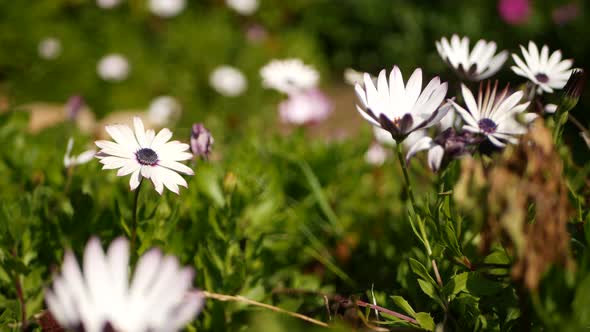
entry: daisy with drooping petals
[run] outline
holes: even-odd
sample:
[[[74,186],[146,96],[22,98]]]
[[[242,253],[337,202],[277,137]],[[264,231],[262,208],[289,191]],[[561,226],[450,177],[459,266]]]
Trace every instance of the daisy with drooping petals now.
[[[319,74],[313,67],[306,65],[299,59],[286,59],[284,60],[273,60],[260,70],[260,74],[263,80],[263,85],[268,88],[271,88],[283,93],[290,94],[314,88],[317,86],[319,79]]]
[[[447,83],[441,83],[438,77],[431,80],[422,91],[422,74],[421,69],[416,69],[405,86],[400,69],[396,65],[390,74],[388,83],[385,70],[381,71],[378,77],[376,88],[369,74],[365,73],[364,78],[364,86],[356,83],[355,90],[360,103],[357,108],[360,114],[370,123],[375,126],[380,127],[388,131],[396,141],[402,141],[411,133],[420,129],[427,128],[439,122],[445,115],[449,108],[439,108],[447,93]]]
[[[161,251],[152,248],[139,259],[130,284],[128,275],[129,263],[129,245],[126,239],[119,238],[112,242],[105,256],[98,238],[91,238],[85,249],[82,271],[72,251],[66,251],[61,274],[54,281],[51,289],[46,290],[45,299],[49,310],[57,322],[64,328],[89,332],[117,331],[134,332],[152,332],[178,331],[194,318],[203,307],[204,297],[200,292],[192,288],[193,269],[181,267],[176,257],[162,255]]]
[[[488,42],[484,40],[479,40],[475,45],[472,51],[469,50],[469,37],[460,38],[456,34],[451,37],[450,43],[445,37],[435,43],[438,52],[442,59],[450,65],[458,74],[466,79],[474,81],[479,81],[487,78],[498,72],[509,56],[507,51],[505,51],[495,54],[497,47],[495,41]]]
[[[562,55],[560,49],[549,55],[549,49],[547,45],[544,45],[539,53],[538,47],[532,41],[529,42],[528,51],[520,45],[524,61],[516,54],[511,55],[516,64],[510,68],[518,75],[527,78],[538,87],[537,92],[539,93],[546,92],[551,93],[556,89],[562,89],[565,85],[571,74],[571,68],[574,61],[570,59],[562,60]]]
[[[70,137],[67,144],[66,152],[64,156],[63,162],[65,168],[69,168],[74,166],[81,165],[87,163],[94,158],[95,154],[96,154],[96,150],[88,150],[76,156],[72,156],[71,153],[74,143],[74,139]]]
[[[179,161],[192,159],[192,154],[186,151],[191,147],[178,141],[168,142],[172,136],[172,132],[165,127],[156,134],[152,129],[144,131],[144,126],[140,118],[134,117],[134,131],[126,125],[110,125],[105,128],[108,133],[116,142],[102,140],[94,142],[101,149],[97,155],[103,165],[103,169],[119,169],[116,175],[121,176],[131,174],[130,185],[131,190],[135,190],[139,185],[142,178],[151,179],[157,193],[162,194],[164,186],[174,193],[179,194],[179,185],[187,188],[187,182],[176,172],[193,175],[193,170]]]
[[[480,86],[477,103],[469,88],[462,84],[462,93],[467,109],[452,101],[454,108],[461,116],[465,122],[463,129],[470,132],[484,135],[494,145],[500,147],[504,147],[507,142],[514,144],[518,141],[515,136],[525,134],[527,130],[526,126],[518,122],[516,116],[523,113],[529,106],[530,102],[519,104],[523,96],[523,91],[518,91],[509,95],[507,86],[497,95],[497,91],[498,84],[497,80],[492,90],[489,80],[487,86],[484,96],[482,83]],[[523,118],[524,122],[528,124],[538,116],[533,113],[524,113]]]

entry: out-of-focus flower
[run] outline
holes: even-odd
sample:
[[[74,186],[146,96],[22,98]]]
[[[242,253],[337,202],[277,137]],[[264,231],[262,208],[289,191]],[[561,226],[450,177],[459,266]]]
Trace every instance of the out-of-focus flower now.
[[[509,24],[516,25],[525,23],[529,20],[531,13],[531,8],[529,0],[498,0],[498,11],[501,17],[505,22]]]
[[[61,41],[54,37],[47,37],[40,41],[38,48],[38,53],[41,58],[47,60],[52,60],[57,58],[61,53],[62,48]]]
[[[561,99],[561,107],[563,112],[568,112],[576,106],[585,86],[586,77],[584,69],[577,68],[573,69],[570,77],[564,87],[563,92]]]
[[[117,7],[123,1],[119,0],[96,0],[96,2],[97,6],[103,9],[111,9]]]
[[[444,160],[448,161],[459,158],[468,154],[472,154],[476,146],[482,141],[475,134],[465,131],[458,133],[453,128],[449,128],[440,133],[434,140],[430,137],[426,136],[415,142],[409,150],[406,156],[406,163],[418,152],[424,150],[428,150],[428,164],[430,169],[435,172],[439,172]]]
[[[447,113],[449,108],[439,108],[447,93],[447,83],[441,83],[439,77],[433,78],[422,91],[422,69],[416,69],[405,86],[401,72],[396,65],[389,75],[389,83],[386,77],[386,71],[382,70],[379,75],[376,88],[369,74],[365,73],[364,78],[364,87],[360,84],[355,85],[355,89],[360,105],[357,105],[357,110],[371,124],[389,131],[394,139],[399,142],[403,141],[411,132],[430,127],[438,123]]]
[[[116,176],[125,176],[131,173],[130,189],[135,191],[143,177],[151,180],[157,192],[162,195],[164,186],[174,193],[179,194],[179,185],[187,188],[187,182],[176,172],[193,175],[193,170],[179,161],[190,160],[193,154],[186,152],[190,147],[186,144],[176,141],[168,142],[172,136],[172,132],[166,128],[159,131],[157,135],[151,129],[146,131],[140,118],[134,117],[134,131],[126,125],[114,125],[106,126],[105,129],[115,142],[103,140],[94,142],[101,149],[96,156],[103,165],[103,169],[119,169]]]
[[[552,93],[554,89],[562,89],[571,75],[571,69],[573,62],[571,59],[561,60],[562,55],[560,50],[555,51],[549,57],[549,49],[547,45],[543,46],[540,53],[535,43],[529,41],[528,51],[521,45],[521,49],[524,61],[516,54],[511,55],[516,64],[510,68],[518,75],[527,78],[538,87],[537,92],[541,93],[544,92]]]
[[[388,149],[384,148],[383,146],[377,143],[373,143],[366,152],[365,156],[365,160],[368,164],[376,166],[380,166],[384,164],[388,157],[389,153]]]
[[[85,107],[85,102],[83,97],[79,95],[75,95],[70,97],[66,103],[66,111],[68,119],[72,121],[76,119],[81,109]]]
[[[469,37],[460,38],[456,34],[451,37],[450,42],[444,37],[439,41],[436,42],[436,47],[438,52],[442,59],[458,73],[463,78],[473,81],[479,81],[487,78],[499,71],[508,57],[508,53],[506,50],[495,55],[497,47],[495,41],[488,42],[484,40],[479,40],[475,45],[472,51],[469,50]]]
[[[98,332],[111,331],[140,332],[152,331],[159,332],[180,330],[198,314],[204,305],[204,295],[190,286],[195,275],[191,268],[180,266],[177,258],[173,256],[164,256],[159,249],[152,249],[139,258],[131,283],[129,283],[129,245],[127,239],[119,238],[113,241],[105,255],[98,238],[93,237],[85,247],[82,271],[72,251],[66,251],[61,274],[55,278],[51,289],[46,290],[45,299],[50,312],[60,325],[74,331]]]
[[[266,29],[262,25],[258,24],[250,24],[246,29],[246,37],[248,41],[255,43],[259,43],[265,40],[266,39],[268,34]]]
[[[184,9],[186,5],[186,0],[149,0],[149,9],[151,13],[157,16],[165,18],[170,18],[176,16],[181,13]]]
[[[525,134],[528,128],[517,121],[516,116],[524,112],[531,102],[519,103],[523,96],[523,91],[518,91],[509,95],[507,86],[497,95],[497,91],[498,84],[497,80],[492,90],[489,80],[485,91],[483,91],[483,84],[480,85],[477,103],[469,88],[462,84],[462,93],[467,109],[463,108],[453,101],[453,105],[455,109],[461,116],[466,123],[461,129],[474,133],[484,135],[494,145],[498,147],[504,147],[507,142],[514,144],[518,141],[515,136]],[[538,116],[533,113],[523,113],[523,120],[527,124],[534,120]]]
[[[117,82],[125,80],[128,76],[130,70],[130,66],[127,58],[120,54],[110,54],[100,59],[97,65],[97,73],[103,80]]]
[[[552,19],[555,24],[560,25],[564,25],[572,21],[577,18],[580,14],[580,9],[578,4],[574,2],[567,4],[553,9],[552,14]]]
[[[258,0],[226,0],[226,2],[227,6],[231,8],[237,12],[238,13],[245,16],[252,15],[258,9],[259,5],[259,4]]]
[[[316,87],[319,80],[319,74],[313,67],[306,65],[299,59],[286,59],[284,60],[273,60],[265,66],[261,68],[260,73],[263,80],[263,86],[288,94],[295,93]]]
[[[247,88],[247,80],[243,73],[239,70],[231,66],[225,65],[217,67],[210,75],[209,80],[210,85],[219,93],[228,97],[235,97],[241,95]]]
[[[152,100],[149,106],[148,111],[148,119],[151,125],[159,127],[163,127],[172,124],[177,121],[180,116],[182,112],[182,108],[180,104],[174,97],[168,96],[159,96]]]
[[[81,165],[87,163],[95,157],[96,151],[94,149],[86,151],[77,156],[72,156],[71,153],[72,147],[73,149],[74,140],[73,138],[69,138],[67,145],[66,151],[63,162],[65,168],[69,168],[73,166]]]
[[[205,160],[207,160],[212,148],[214,143],[214,139],[209,130],[205,128],[202,123],[195,123],[192,127],[190,142],[191,151],[195,157],[200,157]]]
[[[551,114],[556,112],[558,105],[549,103],[551,104],[546,104],[543,108],[543,112]]]
[[[333,105],[326,95],[325,95],[318,89],[311,89],[300,92],[289,95],[288,99],[280,103],[279,108],[280,117],[283,122],[298,125],[305,125],[319,123],[328,117],[331,113],[333,109]]]

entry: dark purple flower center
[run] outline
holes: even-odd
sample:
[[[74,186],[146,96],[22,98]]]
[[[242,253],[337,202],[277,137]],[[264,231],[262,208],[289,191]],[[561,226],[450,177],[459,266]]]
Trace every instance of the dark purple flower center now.
[[[547,83],[549,81],[549,77],[545,74],[543,73],[539,73],[535,75],[536,80],[541,83]]]
[[[495,132],[497,127],[497,124],[492,120],[488,118],[484,118],[479,121],[478,124],[481,130],[486,134],[491,134]]]
[[[157,153],[153,150],[149,148],[142,148],[136,152],[136,157],[138,162],[143,165],[147,165],[152,166],[156,165],[158,161],[158,157]]]

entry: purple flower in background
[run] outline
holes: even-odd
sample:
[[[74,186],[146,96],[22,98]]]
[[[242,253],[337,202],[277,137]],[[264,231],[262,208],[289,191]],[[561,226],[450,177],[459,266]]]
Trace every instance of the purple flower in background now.
[[[212,145],[214,144],[214,140],[209,130],[205,128],[203,124],[199,123],[192,125],[192,131],[190,141],[191,150],[194,156],[198,156],[207,161],[209,155],[211,151]]]
[[[531,8],[529,0],[498,0],[498,11],[501,17],[505,22],[509,24],[516,25],[522,24],[527,22],[530,16],[531,12]]]
[[[288,99],[279,104],[279,109],[280,117],[283,122],[298,125],[303,125],[314,124],[322,121],[327,118],[332,111],[333,105],[326,95],[322,93],[319,89],[312,88],[312,89],[294,93],[289,95]]]
[[[577,3],[570,3],[553,9],[552,14],[552,19],[555,24],[559,25],[563,25],[573,20],[578,17],[580,13],[580,9]]]
[[[68,119],[72,121],[75,120],[79,112],[85,105],[85,101],[83,97],[79,95],[74,95],[69,98],[66,104],[66,111]]]

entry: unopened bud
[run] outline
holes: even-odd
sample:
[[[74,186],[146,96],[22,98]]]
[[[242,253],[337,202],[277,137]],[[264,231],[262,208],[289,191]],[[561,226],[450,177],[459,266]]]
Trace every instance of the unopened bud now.
[[[209,130],[205,128],[203,124],[197,123],[192,126],[192,131],[190,141],[191,150],[195,157],[200,157],[205,160],[207,160],[211,150],[214,140]]]
[[[74,95],[69,98],[66,104],[66,110],[67,116],[69,120],[74,121],[76,118],[81,109],[85,106],[85,102],[83,97],[79,95]]]
[[[583,69],[573,69],[569,79],[564,87],[562,96],[561,101],[561,109],[558,111],[564,112],[568,112],[575,107],[582,93],[585,83],[586,78],[585,73]]]

